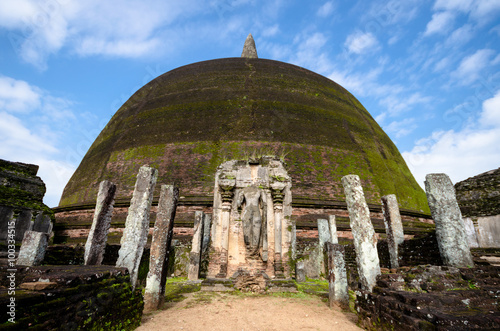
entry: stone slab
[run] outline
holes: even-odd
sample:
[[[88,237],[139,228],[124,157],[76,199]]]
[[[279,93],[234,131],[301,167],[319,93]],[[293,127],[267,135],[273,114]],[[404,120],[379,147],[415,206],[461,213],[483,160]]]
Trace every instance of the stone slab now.
[[[40,232],[26,231],[22,243],[16,263],[17,265],[34,266],[39,265],[44,258],[45,254],[48,244],[48,234]]]

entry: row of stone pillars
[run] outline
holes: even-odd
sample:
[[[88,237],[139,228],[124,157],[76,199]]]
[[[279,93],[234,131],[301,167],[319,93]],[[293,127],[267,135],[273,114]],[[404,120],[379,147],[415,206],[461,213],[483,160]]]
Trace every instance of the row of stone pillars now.
[[[445,265],[459,267],[474,266],[468,244],[464,225],[451,180],[444,174],[428,174],[426,178],[425,186],[431,213],[436,225],[436,232],[440,253]],[[376,277],[381,274],[377,248],[377,240],[373,226],[370,219],[370,212],[365,200],[360,180],[357,175],[348,175],[342,178],[356,254],[356,260],[360,283],[363,289],[371,292],[376,283]],[[318,234],[320,250],[325,249],[327,257],[327,272],[329,283],[329,301],[331,307],[335,301],[344,307],[348,304],[348,289],[343,246],[339,245],[336,232],[335,215],[330,215],[329,220],[323,219],[318,219]],[[389,251],[391,268],[399,268],[398,247],[404,240],[404,232],[396,196],[392,194],[385,196],[381,199]],[[297,281],[305,281],[304,268],[304,263],[300,260],[297,264]]]
[[[118,259],[116,263],[116,267],[124,267],[128,269],[132,286],[136,287],[139,268],[149,230],[149,218],[158,171],[147,166],[142,166],[139,170],[125,225],[125,229],[121,241]],[[168,265],[168,258],[172,240],[175,214],[179,196],[179,189],[171,185],[161,185],[160,195],[150,251],[149,271],[147,276],[144,297],[145,312],[158,309],[163,303]],[[100,185],[95,210],[93,223],[86,243],[84,261],[85,265],[98,265],[102,263],[113,210],[116,185],[108,181],[103,181]]]
[[[171,185],[161,185],[157,214],[152,236],[149,267],[144,295],[145,311],[157,310],[163,303],[168,265],[168,257],[170,252],[173,233],[174,220],[179,196],[179,189]],[[149,231],[149,218],[152,201],[157,178],[157,170],[143,165],[139,171],[127,217],[116,266],[128,268],[130,274],[131,284],[135,289],[140,264]],[[99,188],[93,222],[86,244],[84,261],[85,265],[98,265],[102,263],[113,210],[116,185],[108,181],[102,181]],[[201,257],[207,255],[210,238],[211,215],[198,211],[195,214],[194,231],[188,276],[188,280],[197,280],[199,276]]]

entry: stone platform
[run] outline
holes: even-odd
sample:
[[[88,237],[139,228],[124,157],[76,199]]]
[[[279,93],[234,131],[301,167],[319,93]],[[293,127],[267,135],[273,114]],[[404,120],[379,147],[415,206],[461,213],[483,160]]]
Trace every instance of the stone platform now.
[[[253,292],[262,293],[266,292],[270,293],[281,292],[297,292],[297,286],[294,280],[290,279],[267,279],[263,282],[258,279],[247,277],[237,279],[207,278],[201,282],[201,291],[229,292],[237,290],[244,292]]]

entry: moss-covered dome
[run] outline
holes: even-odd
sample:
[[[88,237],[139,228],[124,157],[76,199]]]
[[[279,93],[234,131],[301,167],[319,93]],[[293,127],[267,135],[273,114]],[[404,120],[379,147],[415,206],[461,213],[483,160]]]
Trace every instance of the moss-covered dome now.
[[[178,185],[183,196],[194,204],[198,201],[209,201],[212,196],[216,166],[229,159],[243,159],[272,154],[283,157],[293,181],[293,197],[295,203],[311,203],[319,205],[323,202],[344,201],[341,177],[347,174],[357,174],[362,178],[367,202],[379,205],[381,195],[396,193],[402,208],[427,212],[426,196],[416,182],[396,147],[356,98],[338,84],[320,75],[300,67],[272,60],[243,58],[227,58],[191,64],[175,69],[156,78],[136,92],[116,113],[92,145],[66,187],[60,202],[60,208],[94,203],[100,181],[107,179],[118,184],[117,199],[130,200],[139,166],[148,164],[159,169],[158,183]]]

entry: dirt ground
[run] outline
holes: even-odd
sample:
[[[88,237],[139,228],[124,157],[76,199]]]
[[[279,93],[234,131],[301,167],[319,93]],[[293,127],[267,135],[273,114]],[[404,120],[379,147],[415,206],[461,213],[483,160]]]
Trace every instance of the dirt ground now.
[[[141,326],[135,330],[141,331],[152,330],[201,330],[205,331],[220,330],[363,330],[356,326],[357,317],[353,313],[341,311],[338,307],[330,309],[327,304],[317,296],[302,293],[289,295],[239,295],[211,292],[198,292],[186,294],[187,298],[179,302],[168,302],[163,310],[144,316]]]

